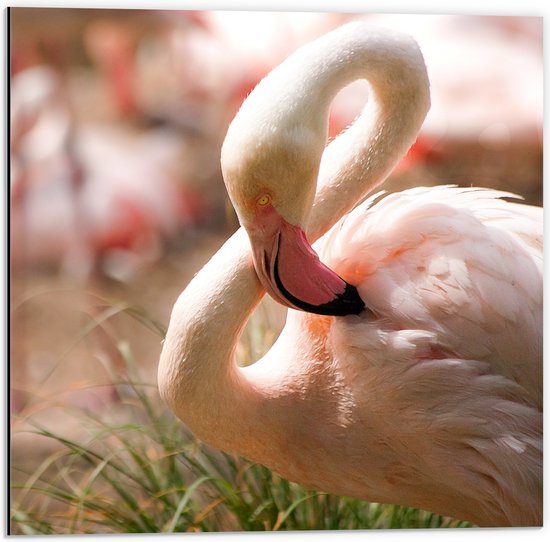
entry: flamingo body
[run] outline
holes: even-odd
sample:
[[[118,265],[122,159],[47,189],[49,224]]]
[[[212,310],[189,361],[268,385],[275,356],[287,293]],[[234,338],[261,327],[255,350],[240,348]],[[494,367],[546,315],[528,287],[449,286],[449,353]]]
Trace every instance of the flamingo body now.
[[[381,502],[405,504],[464,519],[484,526],[541,525],[542,517],[542,210],[502,199],[510,193],[452,187],[422,188],[365,200],[412,145],[428,109],[429,95],[425,67],[416,43],[403,35],[358,24],[345,25],[299,50],[266,77],[247,99],[228,131],[221,154],[224,179],[243,226],[187,285],[174,306],[159,365],[159,390],[167,403],[198,437],[226,451],[235,451],[311,488]],[[241,332],[265,291],[289,308],[285,328],[266,356],[246,368],[236,366],[234,351]],[[354,124],[325,149],[329,104],[340,87],[359,77],[366,77],[373,88],[368,104]],[[292,262],[301,266],[292,273]]]

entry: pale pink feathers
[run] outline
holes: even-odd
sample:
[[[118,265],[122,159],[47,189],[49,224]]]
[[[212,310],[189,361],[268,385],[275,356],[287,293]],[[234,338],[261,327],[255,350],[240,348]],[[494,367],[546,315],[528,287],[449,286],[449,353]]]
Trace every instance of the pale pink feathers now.
[[[448,356],[487,361],[499,372],[524,386],[537,406],[542,406],[542,383],[541,364],[531,361],[542,356],[542,209],[520,204],[511,204],[500,198],[512,195],[491,190],[441,187],[417,188],[390,195],[380,200],[378,196],[372,197],[343,219],[316,246],[323,261],[344,279],[357,285],[362,298],[368,300],[368,306],[382,319],[387,319],[400,328],[429,334],[431,338],[420,350],[430,349],[446,352]]]

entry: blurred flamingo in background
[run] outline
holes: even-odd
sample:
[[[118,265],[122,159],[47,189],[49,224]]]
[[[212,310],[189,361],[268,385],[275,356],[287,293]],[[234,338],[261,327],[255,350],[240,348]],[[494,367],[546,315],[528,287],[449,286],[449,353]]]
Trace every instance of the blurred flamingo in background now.
[[[12,262],[16,264],[29,259],[27,248],[32,245],[38,259],[59,259],[75,241],[75,208],[64,203],[73,200],[81,185],[82,177],[73,145],[74,125],[71,113],[67,103],[67,93],[60,73],[48,65],[38,65],[22,71],[13,77],[11,91],[11,156],[10,167],[12,225]],[[44,238],[48,238],[48,242],[44,244]]]
[[[57,100],[58,82],[51,69],[44,67],[14,77],[12,95],[12,130],[17,133],[22,125],[30,123],[12,143],[12,257],[15,265],[24,262],[58,264],[73,277],[87,278],[91,272],[104,272],[120,278],[132,270],[119,259],[120,268],[115,270],[108,260],[125,252],[135,266],[158,258],[161,240],[173,236],[180,228],[197,223],[201,209],[199,199],[187,205],[184,188],[180,189],[177,174],[177,162],[181,153],[178,141],[160,132],[137,134],[121,129],[97,126],[76,127],[67,102]],[[38,101],[29,97],[27,109],[25,92],[33,88],[50,89]],[[38,76],[41,80],[35,87],[31,82]]]
[[[37,66],[22,71],[12,78],[11,157],[12,263],[17,266],[31,263],[58,266],[74,278],[86,279],[94,272],[122,279],[160,257],[162,243],[186,227],[197,227],[208,207],[207,199],[191,187],[187,187],[180,176],[182,169],[179,165],[186,151],[180,140],[161,129],[142,132],[106,124],[78,124],[62,76],[49,66]]]
[[[167,403],[198,437],[216,446],[265,464],[289,479],[323,491],[383,502],[406,504],[469,520],[481,526],[542,525],[542,209],[501,200],[510,193],[449,187],[418,188],[357,204],[384,180],[413,143],[429,109],[429,82],[418,44],[404,34],[351,23],[298,50],[264,79],[246,100],[229,129],[222,150],[222,167],[227,188],[243,228],[236,233],[189,284],[174,306],[158,369],[159,390]],[[236,365],[234,354],[239,335],[265,291],[291,309],[279,339],[262,359],[243,369]],[[358,78],[367,78],[372,90],[366,107],[351,127],[325,148],[330,102],[341,87]],[[324,235],[315,247],[327,264],[323,264],[308,243]]]

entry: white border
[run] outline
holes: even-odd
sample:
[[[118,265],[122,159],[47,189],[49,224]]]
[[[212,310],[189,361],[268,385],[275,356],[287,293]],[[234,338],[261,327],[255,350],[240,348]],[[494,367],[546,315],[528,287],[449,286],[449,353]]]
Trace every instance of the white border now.
[[[543,15],[547,10],[544,0],[477,0],[464,0],[460,2],[453,0],[417,0],[413,2],[402,0],[314,0],[184,0],[177,1],[163,0],[156,2],[150,0],[102,0],[79,2],[75,0],[48,1],[42,0],[26,1],[16,0],[2,5],[15,7],[120,8],[159,9],[235,10],[266,11],[312,11],[396,13],[469,13],[475,15]]]

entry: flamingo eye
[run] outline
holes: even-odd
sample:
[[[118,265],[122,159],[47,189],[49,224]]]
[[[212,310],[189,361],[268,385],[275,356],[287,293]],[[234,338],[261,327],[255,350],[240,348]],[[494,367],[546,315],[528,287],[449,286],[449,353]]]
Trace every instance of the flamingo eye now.
[[[269,195],[265,194],[264,194],[257,199],[257,204],[260,206],[265,206],[271,202],[271,199]]]

